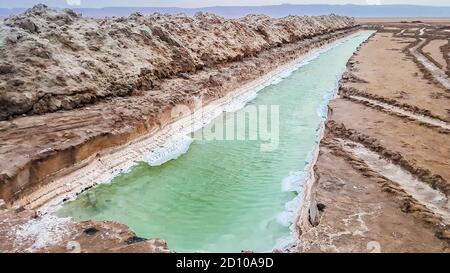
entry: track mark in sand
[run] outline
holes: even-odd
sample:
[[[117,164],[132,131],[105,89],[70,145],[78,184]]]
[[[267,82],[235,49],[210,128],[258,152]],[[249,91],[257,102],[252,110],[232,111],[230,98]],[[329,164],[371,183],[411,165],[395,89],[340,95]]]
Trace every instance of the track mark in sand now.
[[[352,95],[348,95],[349,98],[359,101],[363,102],[367,102],[373,105],[382,107],[386,110],[413,118],[419,121],[436,126],[440,127],[444,129],[450,130],[450,124],[444,121],[434,118],[414,113],[414,112],[406,110],[396,106],[383,102],[377,100],[371,99],[361,96]]]
[[[425,32],[426,28],[422,28],[421,30],[420,28],[419,35],[422,36],[426,33]]]
[[[403,33],[407,30],[405,29],[401,30],[398,34],[397,32],[396,36],[400,36],[404,34]]]
[[[446,225],[450,225],[450,200],[441,192],[432,188],[430,186],[399,166],[398,166],[383,158],[378,154],[370,150],[361,144],[349,140],[337,139],[341,144],[343,149],[364,162],[370,169],[376,172],[399,185],[406,193],[410,195],[436,215],[440,216]]]
[[[421,47],[425,42],[426,44],[426,39],[422,38],[421,37],[421,42],[420,42],[415,46],[414,47],[409,49],[410,53],[426,68],[435,79],[447,89],[450,89],[450,81],[448,77],[444,71],[437,66],[426,57],[422,54],[417,51],[417,49]]]

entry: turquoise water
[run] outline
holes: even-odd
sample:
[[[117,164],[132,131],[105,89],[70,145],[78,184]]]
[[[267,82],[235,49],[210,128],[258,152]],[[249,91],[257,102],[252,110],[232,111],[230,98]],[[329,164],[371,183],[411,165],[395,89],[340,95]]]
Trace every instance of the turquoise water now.
[[[279,144],[268,151],[261,151],[261,144],[270,140],[195,140],[185,154],[158,167],[153,167],[141,162],[130,171],[115,178],[112,183],[99,186],[82,194],[74,201],[66,203],[57,213],[61,216],[71,216],[78,220],[113,220],[129,225],[139,236],[147,238],[161,238],[167,241],[171,249],[178,252],[206,251],[211,252],[237,252],[248,249],[259,251],[269,251],[291,238],[290,223],[293,219],[292,212],[286,211],[287,204],[296,197],[297,193],[288,188],[288,182],[302,179],[302,173],[318,140],[319,128],[326,112],[326,103],[336,88],[338,80],[345,69],[348,60],[358,45],[370,36],[371,32],[361,32],[360,34],[321,54],[278,83],[265,88],[240,112],[266,106],[274,112],[268,112],[268,127],[273,129],[271,141],[276,144],[276,121],[279,127]],[[227,113],[217,118],[213,123],[218,127],[226,119],[235,119],[234,115]],[[279,118],[271,122],[270,117],[275,117],[276,107],[279,106]]]

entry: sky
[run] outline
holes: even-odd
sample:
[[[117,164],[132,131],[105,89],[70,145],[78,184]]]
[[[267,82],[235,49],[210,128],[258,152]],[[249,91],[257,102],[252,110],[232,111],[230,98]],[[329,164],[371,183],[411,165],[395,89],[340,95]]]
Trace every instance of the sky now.
[[[445,6],[450,6],[450,0],[0,0],[0,8],[30,7],[38,3],[43,3],[53,7],[65,7],[69,6],[78,7],[94,7],[117,6],[130,6],[153,7],[197,7],[216,6],[235,5],[239,6],[260,5],[274,5],[286,3],[293,4],[368,4],[372,5],[387,4],[409,4],[422,5]]]

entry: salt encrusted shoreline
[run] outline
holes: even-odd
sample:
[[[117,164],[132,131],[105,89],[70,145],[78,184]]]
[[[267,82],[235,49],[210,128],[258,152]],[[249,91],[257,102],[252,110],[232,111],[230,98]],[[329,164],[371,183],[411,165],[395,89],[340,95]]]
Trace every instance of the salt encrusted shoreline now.
[[[328,112],[325,118],[321,122],[319,128],[319,134],[317,139],[317,143],[314,148],[311,154],[311,160],[305,168],[306,176],[303,182],[302,187],[303,191],[302,193],[300,206],[297,210],[297,213],[293,222],[294,227],[297,234],[296,238],[298,242],[298,240],[302,232],[309,230],[312,226],[310,220],[311,216],[313,219],[318,216],[317,205],[315,198],[314,187],[316,186],[316,182],[315,167],[319,156],[320,148],[320,144],[324,136],[325,132],[325,126],[328,120]],[[330,101],[337,97],[338,93],[339,85],[338,81],[336,85],[333,89],[330,96],[327,100],[326,105],[327,109]]]
[[[327,111],[326,116],[322,121],[319,128],[320,133],[316,144],[312,153],[312,159],[306,167],[305,170],[307,173],[306,178],[303,184],[303,193],[301,205],[296,216],[294,223],[296,230],[298,233],[298,237],[300,239],[301,233],[309,231],[313,226],[312,222],[318,221],[319,213],[317,206],[317,203],[315,199],[315,190],[317,179],[316,180],[315,167],[318,160],[320,149],[320,144],[325,134],[325,127],[328,121],[329,113]],[[332,100],[337,98],[339,93],[339,80],[330,97],[327,101],[327,110],[328,110],[328,105]],[[373,36],[377,32],[374,32],[368,39]]]

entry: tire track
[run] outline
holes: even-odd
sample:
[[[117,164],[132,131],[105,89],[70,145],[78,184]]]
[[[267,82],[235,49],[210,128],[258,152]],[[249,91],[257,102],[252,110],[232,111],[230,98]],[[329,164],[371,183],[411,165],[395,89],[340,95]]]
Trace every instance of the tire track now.
[[[450,130],[450,124],[444,121],[423,115],[418,114],[387,103],[372,99],[361,96],[351,95],[347,95],[347,97],[360,102],[367,102],[375,106],[381,107],[389,112],[391,112],[402,115],[407,116],[416,120],[435,126],[439,127],[443,129]]]

